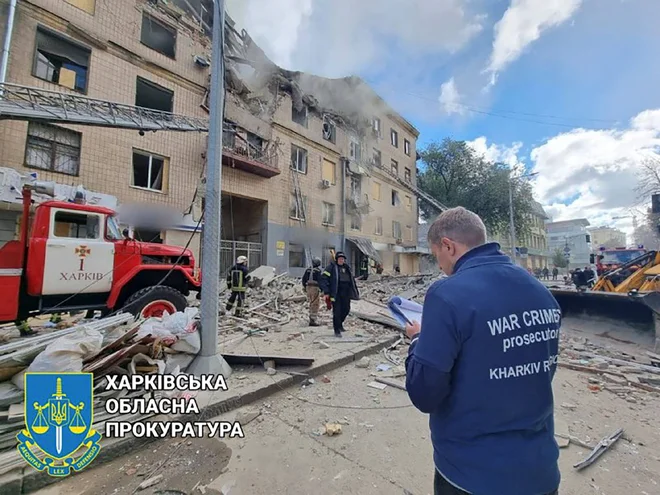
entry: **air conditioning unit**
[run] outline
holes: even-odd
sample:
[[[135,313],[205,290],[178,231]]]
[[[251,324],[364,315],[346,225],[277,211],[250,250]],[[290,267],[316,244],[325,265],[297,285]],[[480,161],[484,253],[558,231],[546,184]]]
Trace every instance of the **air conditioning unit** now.
[[[323,179],[321,182],[321,188],[326,189],[330,187],[331,186],[331,182],[329,180]]]

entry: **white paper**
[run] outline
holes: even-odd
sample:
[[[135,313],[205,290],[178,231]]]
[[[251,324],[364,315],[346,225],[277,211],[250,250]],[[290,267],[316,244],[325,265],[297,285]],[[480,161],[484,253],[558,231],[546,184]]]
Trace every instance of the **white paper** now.
[[[422,318],[423,306],[413,301],[396,296],[390,299],[388,305],[391,315],[403,326],[407,325],[408,321],[413,322],[418,322],[421,326]]]

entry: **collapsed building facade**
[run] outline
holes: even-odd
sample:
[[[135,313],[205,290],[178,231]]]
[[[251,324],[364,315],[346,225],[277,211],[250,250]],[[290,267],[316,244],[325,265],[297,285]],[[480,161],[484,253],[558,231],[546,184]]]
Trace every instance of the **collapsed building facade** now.
[[[416,140],[419,132],[358,78],[328,79],[282,69],[270,61],[244,30],[239,32],[229,18],[225,28],[226,90],[223,154],[221,258],[223,270],[240,254],[248,256],[251,265],[267,264],[299,276],[314,255],[328,262],[331,249],[345,250],[356,269],[365,256],[390,272],[397,265],[404,274],[418,271],[417,236]],[[35,0],[18,2],[14,23],[7,83],[110,101],[207,120],[208,116],[211,6],[208,0],[118,0],[111,3],[94,0]],[[83,184],[86,188],[116,197],[120,204],[171,210],[176,221],[161,229],[127,216],[125,222],[139,239],[185,246],[192,235],[191,249],[199,253],[200,233],[192,234],[202,220],[207,134],[200,132],[152,132],[11,119],[0,121],[0,165],[67,185]],[[9,232],[18,215],[3,211],[2,222]],[[0,5],[0,29],[7,29],[7,3]]]

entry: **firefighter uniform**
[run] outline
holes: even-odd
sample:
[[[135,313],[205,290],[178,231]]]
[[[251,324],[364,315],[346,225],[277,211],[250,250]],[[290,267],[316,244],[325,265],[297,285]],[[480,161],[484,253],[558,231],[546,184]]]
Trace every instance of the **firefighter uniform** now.
[[[321,274],[321,260],[318,258],[314,258],[312,267],[307,269],[304,274],[302,280],[302,284],[306,292],[309,306],[309,326],[318,326],[318,316],[320,304],[320,297],[321,293],[319,285]]]
[[[239,256],[235,265],[231,267],[226,279],[227,285],[231,292],[231,294],[226,307],[227,312],[231,311],[235,303],[236,305],[235,316],[240,318],[243,305],[244,307],[246,285],[250,277],[248,275],[247,258],[244,256]]]
[[[355,280],[348,264],[345,262],[346,258],[343,252],[338,252],[335,257],[336,261],[330,264],[322,274],[320,283],[322,291],[330,296],[332,302],[333,312],[333,325],[335,336],[340,337],[344,330],[343,325],[344,321],[350,312],[351,304],[351,300],[359,300],[359,293]]]

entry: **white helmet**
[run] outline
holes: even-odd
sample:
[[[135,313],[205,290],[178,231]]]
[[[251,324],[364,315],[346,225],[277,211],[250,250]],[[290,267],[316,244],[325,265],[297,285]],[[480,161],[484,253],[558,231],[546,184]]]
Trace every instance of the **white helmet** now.
[[[245,256],[239,256],[237,259],[237,264],[246,264],[248,261],[247,257]]]

